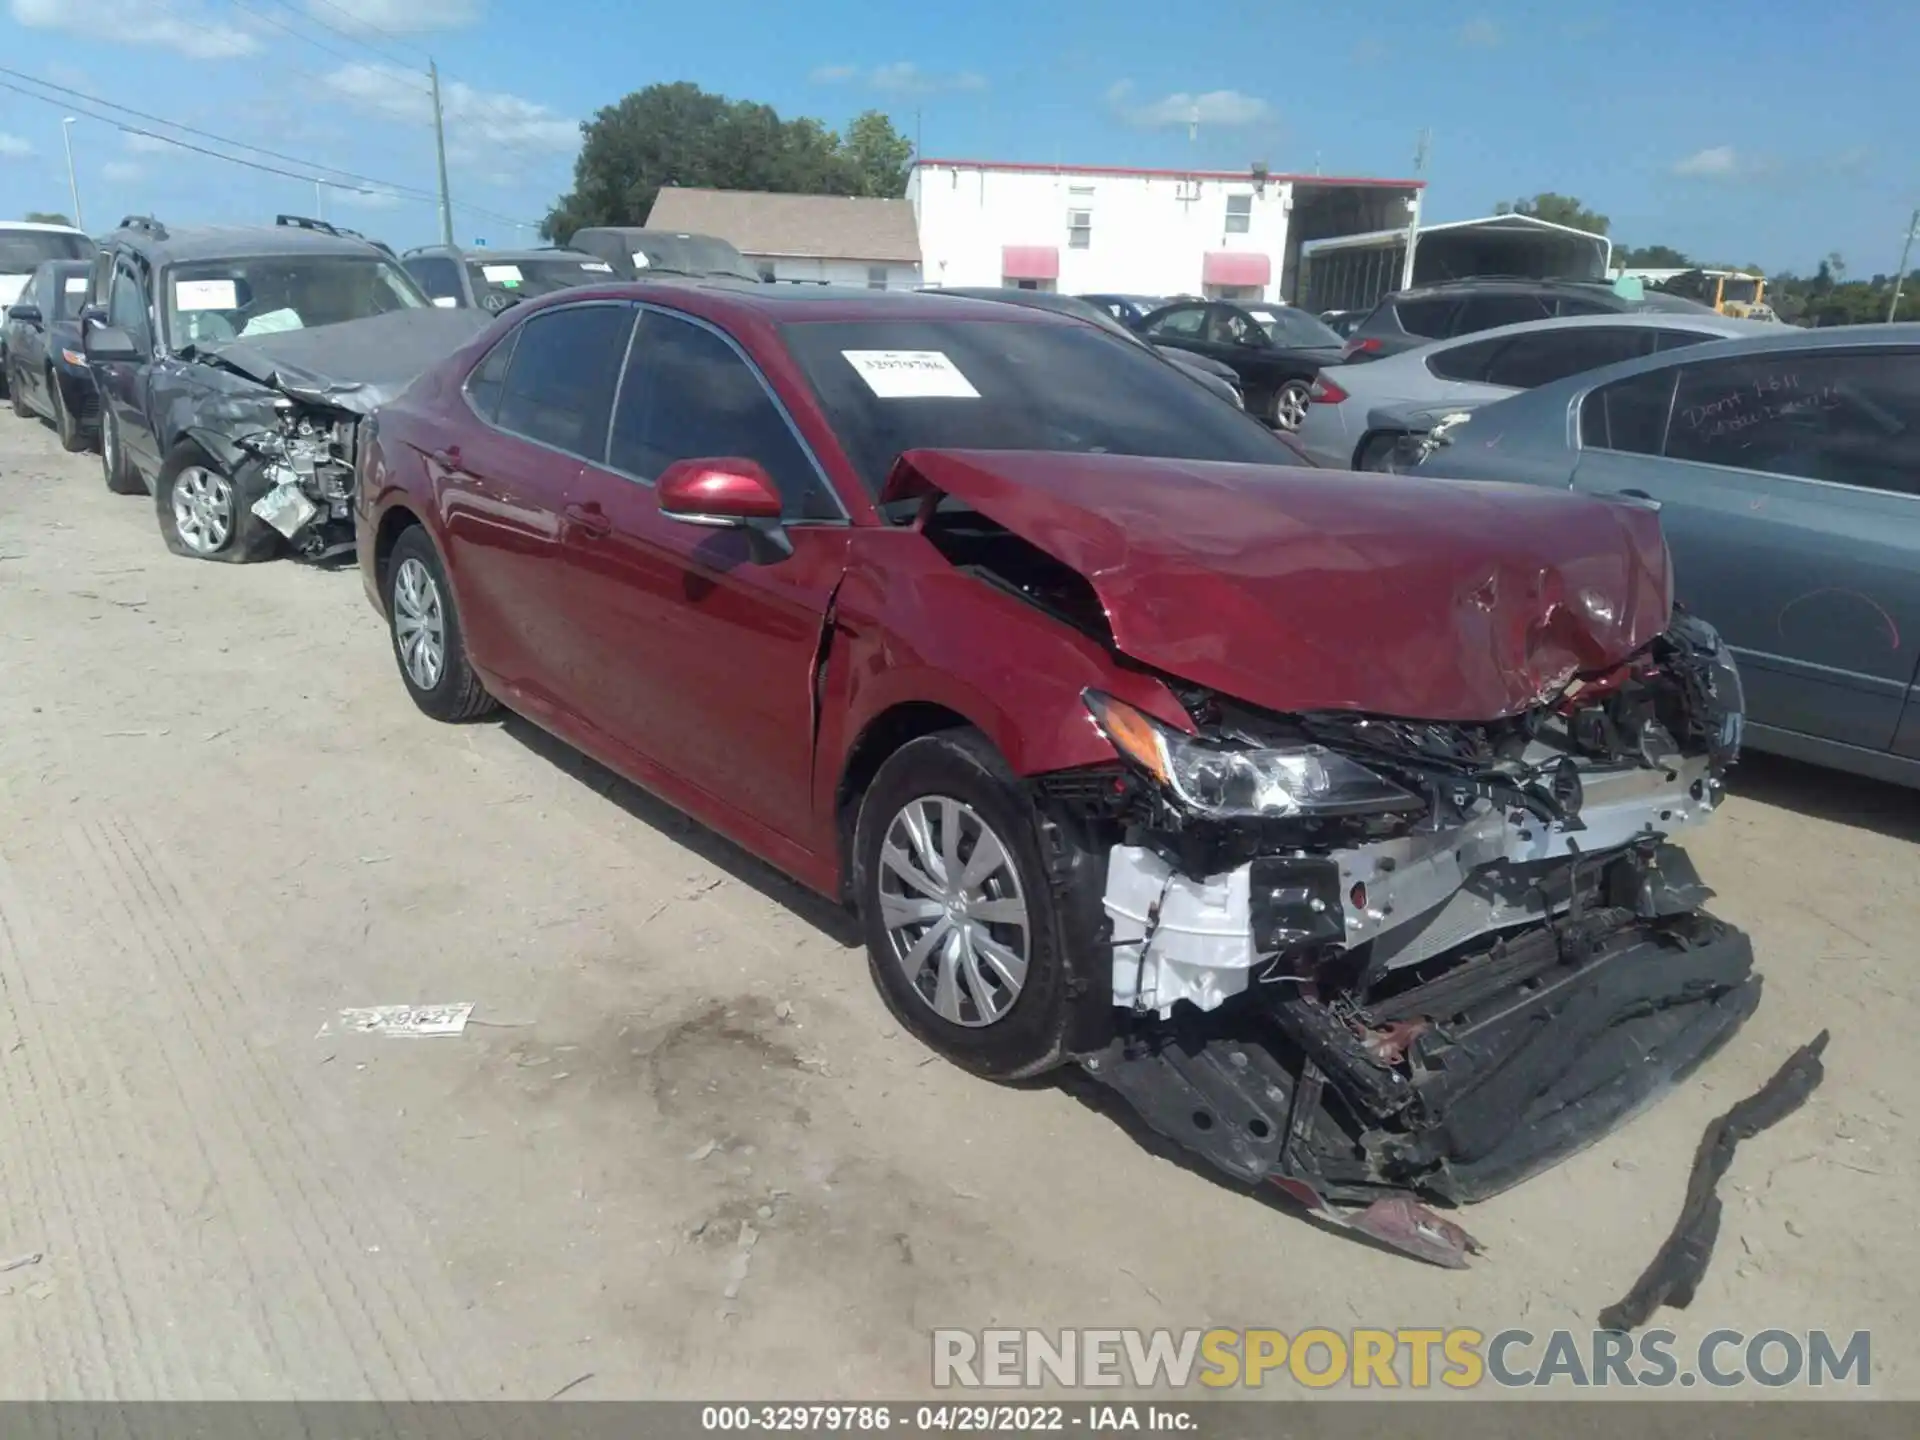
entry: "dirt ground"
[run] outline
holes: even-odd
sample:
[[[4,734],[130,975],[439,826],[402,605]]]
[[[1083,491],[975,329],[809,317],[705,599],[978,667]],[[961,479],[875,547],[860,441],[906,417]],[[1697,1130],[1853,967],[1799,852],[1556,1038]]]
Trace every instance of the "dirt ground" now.
[[[883,1011],[845,921],[736,850],[521,722],[443,728],[413,710],[356,575],[283,563],[236,569],[170,558],[146,501],[107,494],[94,456],[63,456],[44,425],[7,418],[0,436],[0,1255],[43,1257],[0,1274],[0,1395],[9,1398],[544,1398],[576,1381],[573,1398],[910,1396],[927,1392],[932,1326],[1590,1326],[1642,1270],[1673,1221],[1701,1128],[1822,1027],[1832,1028],[1828,1081],[1808,1108],[1743,1148],[1726,1186],[1727,1218],[1706,1286],[1690,1311],[1662,1313],[1684,1341],[1715,1327],[1872,1330],[1875,1393],[1916,1397],[1915,1067],[1918,796],[1758,758],[1741,766],[1734,799],[1691,847],[1726,916],[1753,933],[1769,987],[1757,1019],[1694,1081],[1596,1149],[1462,1218],[1489,1249],[1468,1273],[1447,1272],[1355,1244],[1161,1156],[1066,1087],[996,1088],[930,1059]],[[337,1034],[340,1007],[459,1000],[477,1006],[462,1037],[403,1040]]]

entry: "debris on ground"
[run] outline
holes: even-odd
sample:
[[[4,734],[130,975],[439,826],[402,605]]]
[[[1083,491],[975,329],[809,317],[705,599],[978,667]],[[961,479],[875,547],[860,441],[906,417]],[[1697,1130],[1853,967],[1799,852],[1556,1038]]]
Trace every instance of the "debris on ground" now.
[[[719,1141],[715,1139],[709,1139],[688,1154],[687,1161],[696,1163],[705,1160],[719,1148]]]
[[[341,1009],[338,1021],[341,1030],[403,1038],[452,1036],[462,1034],[475,1007],[474,1001],[449,1004],[425,1005],[391,1005]],[[324,1023],[316,1039],[330,1034],[330,1027]]]
[[[0,1273],[6,1273],[40,1263],[44,1257],[43,1252],[31,1252],[5,1261],[0,1261]]]
[[[1601,1312],[1598,1323],[1603,1330],[1626,1332],[1641,1326],[1662,1304],[1683,1310],[1691,1303],[1710,1262],[1723,1209],[1715,1188],[1729,1169],[1738,1144],[1766,1130],[1800,1108],[1825,1077],[1822,1055],[1830,1036],[1825,1029],[1808,1044],[1795,1052],[1763,1087],[1708,1125],[1697,1150],[1681,1214],[1653,1261],[1625,1297]]]

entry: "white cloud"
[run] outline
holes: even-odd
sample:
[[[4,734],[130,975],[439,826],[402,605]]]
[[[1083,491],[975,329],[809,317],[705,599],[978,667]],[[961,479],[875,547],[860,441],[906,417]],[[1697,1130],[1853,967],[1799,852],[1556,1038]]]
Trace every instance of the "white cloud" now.
[[[0,157],[9,158],[17,158],[33,155],[35,148],[28,140],[10,133],[0,132]]]
[[[110,181],[125,182],[140,178],[144,174],[142,167],[132,162],[115,160],[107,162],[100,168],[102,176]]]
[[[458,80],[442,83],[442,101],[449,151],[472,157],[502,151],[563,153],[576,149],[580,140],[578,122],[555,114],[543,105],[503,92],[482,91]],[[431,122],[431,100],[418,75],[394,65],[353,62],[327,74],[326,82],[351,108],[379,118],[425,125]]]
[[[846,64],[829,64],[815,67],[808,75],[809,83],[820,84],[836,84],[843,83],[855,77],[859,73],[858,66]]]
[[[1195,124],[1226,128],[1249,126],[1271,118],[1273,109],[1265,100],[1234,90],[1223,90],[1201,93],[1175,92],[1152,102],[1136,103],[1133,98],[1134,88],[1131,80],[1121,80],[1108,88],[1107,101],[1129,124],[1148,129],[1175,128]]]
[[[367,189],[357,190],[328,187],[326,193],[329,200],[344,206],[373,210],[393,209],[402,204],[405,198],[390,191],[378,189]]]
[[[483,17],[483,0],[306,0],[308,12],[326,24],[362,33],[410,34],[450,30],[474,24]]]
[[[897,61],[877,66],[865,78],[865,83],[875,90],[898,94],[929,94],[942,91],[978,91],[988,87],[987,79],[976,72],[969,71],[947,74],[925,72],[912,62]]]
[[[1459,43],[1472,48],[1495,48],[1502,43],[1503,35],[1499,26],[1486,16],[1477,16],[1466,22],[1458,33]]]
[[[262,48],[254,34],[233,24],[231,12],[218,17],[196,0],[8,0],[12,19],[29,28],[63,31],[96,40],[169,50],[194,59],[229,59],[256,53]]]
[[[1677,176],[1700,178],[1724,178],[1738,174],[1742,166],[1741,158],[1733,146],[1723,145],[1702,149],[1676,162],[1672,167],[1672,173]]]
[[[140,154],[166,153],[181,148],[172,141],[154,135],[122,131],[123,147],[131,153]]]

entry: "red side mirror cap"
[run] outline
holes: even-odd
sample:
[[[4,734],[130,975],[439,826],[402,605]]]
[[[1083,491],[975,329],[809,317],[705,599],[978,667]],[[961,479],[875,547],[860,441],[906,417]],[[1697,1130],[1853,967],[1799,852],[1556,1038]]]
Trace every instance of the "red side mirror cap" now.
[[[655,486],[661,512],[679,518],[710,518],[716,521],[778,520],[783,512],[779,494],[770,476],[758,462],[742,457],[716,457],[676,461],[659,476]]]

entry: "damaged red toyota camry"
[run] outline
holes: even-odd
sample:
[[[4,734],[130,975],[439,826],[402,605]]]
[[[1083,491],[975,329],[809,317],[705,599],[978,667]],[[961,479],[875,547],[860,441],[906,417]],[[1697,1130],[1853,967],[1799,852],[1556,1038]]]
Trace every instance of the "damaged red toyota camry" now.
[[[1450,1263],[1466,1237],[1413,1202],[1486,1197],[1590,1142],[1701,1062],[1751,1013],[1760,992],[1747,939],[1701,910],[1708,893],[1672,838],[1712,813],[1742,733],[1740,678],[1710,625],[1675,609],[1658,517],[1649,509],[1545,489],[1308,470],[1282,439],[1155,357],[1070,317],[979,301],[792,287],[648,284],[573,291],[517,308],[380,413],[358,475],[358,553],[368,591],[389,622],[402,682],[427,715],[459,722],[507,705],[860,914],[875,984],[898,1019],[933,1049],[979,1075],[1010,1079],[1075,1064],[1235,1181],[1277,1183],[1320,1212]]]

